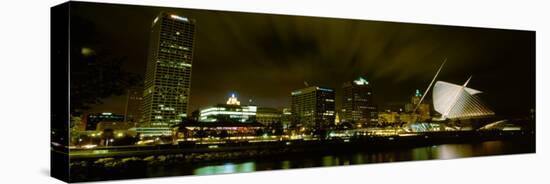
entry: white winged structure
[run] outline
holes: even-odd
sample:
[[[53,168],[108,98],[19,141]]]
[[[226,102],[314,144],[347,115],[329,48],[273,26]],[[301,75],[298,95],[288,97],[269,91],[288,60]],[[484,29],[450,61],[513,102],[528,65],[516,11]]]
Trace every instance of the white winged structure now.
[[[485,104],[484,104],[478,96],[478,94],[482,93],[481,91],[466,87],[470,79],[468,79],[464,85],[459,85],[446,82],[442,81],[437,81],[433,88],[433,100],[434,110],[441,114],[443,119],[466,119],[480,117],[490,116],[496,114]]]

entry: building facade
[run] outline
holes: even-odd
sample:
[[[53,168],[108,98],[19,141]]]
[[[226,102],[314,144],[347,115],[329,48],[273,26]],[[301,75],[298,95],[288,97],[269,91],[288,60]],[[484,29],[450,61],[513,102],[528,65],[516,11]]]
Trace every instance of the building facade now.
[[[195,25],[195,21],[182,16],[173,14],[161,13],[153,20],[151,31],[148,62],[147,66],[143,96],[143,126],[165,128],[181,122],[183,117],[187,117],[187,111],[190,94],[192,65],[194,45]]]
[[[200,111],[199,120],[201,122],[233,122],[250,123],[256,121],[257,106],[251,105],[241,105],[233,93],[232,95],[225,104],[220,104],[201,109]]]
[[[133,122],[136,123],[142,120],[142,115],[143,109],[142,111],[143,105],[142,106],[143,96],[143,88],[132,88],[127,90],[127,96],[125,110],[125,121],[129,122]]]
[[[431,116],[430,111],[431,111],[429,103],[423,102],[421,103],[420,101],[422,97],[422,93],[417,89],[414,94],[411,98],[410,103],[406,104],[405,107],[405,112],[407,113],[411,113],[415,115],[416,119],[411,119],[411,121],[425,121],[431,119]]]
[[[281,123],[282,117],[282,113],[281,111],[274,108],[260,107],[257,109],[256,120],[256,121],[264,125],[268,125],[269,124],[278,122]]]
[[[286,129],[290,128],[292,123],[292,110],[289,108],[283,108],[282,110],[281,121],[282,125],[283,123],[283,128]]]
[[[334,124],[335,116],[335,91],[334,89],[315,86],[297,90],[291,93],[291,113],[293,117],[293,124],[299,127],[303,127],[311,130],[318,129],[322,129],[330,125]]]
[[[111,122],[111,123],[115,122],[120,123],[124,123],[124,115],[115,114],[108,112],[104,112],[102,113],[98,113],[88,114],[85,119],[85,122],[86,130],[98,130],[98,125],[102,122]]]
[[[374,124],[378,121],[377,112],[377,108],[373,101],[372,92],[372,88],[368,81],[364,77],[359,77],[358,79],[353,81],[344,83],[342,87],[343,94],[342,97],[341,121],[342,122],[350,122],[361,123]]]
[[[401,123],[400,114],[401,113],[397,112],[388,110],[386,111],[379,112],[378,116],[379,120],[379,124],[377,125],[382,125],[384,126],[389,125],[393,125],[397,123]]]

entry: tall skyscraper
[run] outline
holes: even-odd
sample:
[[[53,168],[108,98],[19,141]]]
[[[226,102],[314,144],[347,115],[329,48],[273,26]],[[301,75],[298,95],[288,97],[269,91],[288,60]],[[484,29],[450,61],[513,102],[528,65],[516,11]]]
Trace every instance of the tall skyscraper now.
[[[151,29],[149,47],[149,55],[145,79],[143,98],[143,110],[144,126],[149,127],[154,127],[165,128],[181,122],[183,117],[186,117],[190,93],[192,64],[194,47],[195,21],[179,15],[165,13],[161,13],[153,20]]]
[[[291,93],[292,98],[291,103],[291,108],[292,114],[294,118],[293,122],[294,124],[311,130],[316,129],[321,129],[331,124],[334,124],[335,116],[335,93],[334,89],[314,86],[306,88],[297,90]]]
[[[343,87],[342,111],[341,109],[342,114],[341,121],[344,122],[367,123],[376,123],[377,119],[377,109],[373,102],[372,97],[372,88],[368,81],[364,77],[360,77],[356,80],[344,83],[342,89]]]

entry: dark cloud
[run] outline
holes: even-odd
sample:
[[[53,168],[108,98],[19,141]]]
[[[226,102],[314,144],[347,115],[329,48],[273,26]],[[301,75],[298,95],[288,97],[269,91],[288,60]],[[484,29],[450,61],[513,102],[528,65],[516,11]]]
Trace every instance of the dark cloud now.
[[[469,76],[473,76],[470,87],[486,92],[487,99],[496,109],[506,113],[523,112],[535,105],[535,32],[494,29],[487,29],[369,21],[229,12],[151,7],[91,4],[83,3],[75,8],[74,15],[82,17],[96,24],[97,35],[93,35],[105,48],[128,58],[125,69],[141,74],[145,71],[149,30],[152,20],[160,11],[173,12],[197,20],[195,58],[193,62],[191,110],[208,105],[223,102],[230,92],[237,92],[243,102],[252,99],[261,106],[281,107],[289,105],[291,91],[303,87],[306,80],[310,85],[328,86],[339,89],[343,82],[351,80],[360,75],[366,75],[374,87],[375,98],[380,105],[404,101],[418,88],[424,90],[442,61],[447,57],[448,61],[439,79],[455,83],[463,83]],[[106,100],[106,103],[117,104],[117,100]]]

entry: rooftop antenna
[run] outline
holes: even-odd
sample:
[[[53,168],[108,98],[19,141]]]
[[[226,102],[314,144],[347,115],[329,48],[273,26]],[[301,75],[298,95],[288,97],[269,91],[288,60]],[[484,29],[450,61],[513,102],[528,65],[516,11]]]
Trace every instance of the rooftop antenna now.
[[[447,58],[445,58],[443,62],[437,71],[434,77],[425,91],[425,92],[422,96],[419,102],[416,106],[414,110],[413,111],[414,114],[418,108],[431,88],[431,87],[436,79],[440,72],[447,60]]]

